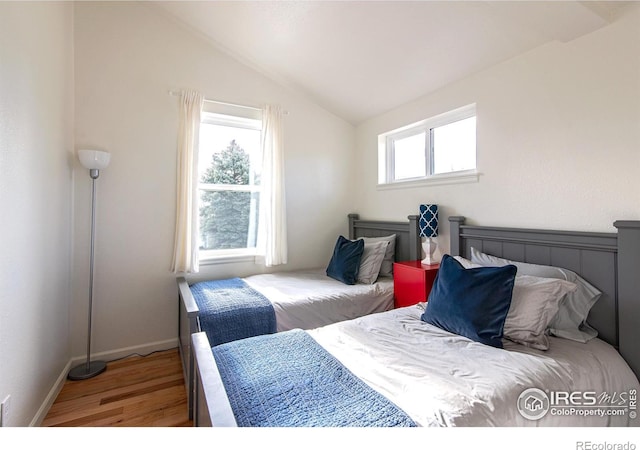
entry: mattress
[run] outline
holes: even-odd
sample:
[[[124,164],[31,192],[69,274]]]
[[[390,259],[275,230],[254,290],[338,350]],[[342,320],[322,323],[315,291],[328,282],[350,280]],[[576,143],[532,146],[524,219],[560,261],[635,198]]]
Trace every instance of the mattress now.
[[[248,285],[262,294],[272,302],[276,315],[277,331],[284,331],[296,328],[309,329],[388,310],[393,308],[393,277],[381,277],[372,285],[364,284],[347,285],[327,276],[324,269],[313,269],[304,271],[296,271],[254,275],[242,278]]]
[[[312,337],[367,384],[385,396],[403,410],[420,426],[638,426],[638,420],[634,419],[632,398],[640,388],[637,378],[615,349],[600,339],[593,339],[586,344],[552,337],[549,350],[543,351],[506,341],[503,349],[487,346],[437,328],[420,320],[423,310],[419,304],[308,331]],[[540,400],[540,394],[549,400],[542,410],[545,414],[537,419],[523,405],[523,401]],[[570,401],[564,393],[574,394]]]

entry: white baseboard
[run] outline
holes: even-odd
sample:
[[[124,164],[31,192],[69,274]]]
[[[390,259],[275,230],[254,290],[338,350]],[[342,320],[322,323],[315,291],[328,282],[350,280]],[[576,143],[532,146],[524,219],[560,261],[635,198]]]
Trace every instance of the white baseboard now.
[[[167,350],[178,347],[178,338],[162,341],[158,341],[146,344],[118,349],[99,353],[91,354],[91,360],[102,360],[107,362],[123,358],[128,356],[139,355],[144,356],[153,352]],[[72,358],[71,363],[79,363],[86,360],[86,355]]]
[[[144,356],[154,352],[167,350],[178,347],[178,338],[161,341],[103,352],[90,355],[92,360],[101,360],[109,362],[129,356],[138,355]],[[33,419],[29,425],[31,427],[39,427],[62,389],[67,378],[67,374],[71,368],[82,361],[86,360],[86,355],[71,358],[61,373]]]
[[[33,419],[29,425],[29,427],[39,427],[42,423],[52,405],[63,387],[68,373],[72,366],[72,359],[66,365],[53,386]]]

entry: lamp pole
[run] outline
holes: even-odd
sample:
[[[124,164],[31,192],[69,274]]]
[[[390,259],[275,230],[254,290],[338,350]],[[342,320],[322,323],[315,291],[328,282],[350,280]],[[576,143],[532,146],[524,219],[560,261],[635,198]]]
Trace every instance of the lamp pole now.
[[[96,180],[99,176],[99,169],[106,167],[109,161],[109,153],[90,150],[79,151],[82,164],[89,169],[89,174],[92,180],[92,200],[91,223],[90,258],[88,320],[87,348],[86,363],[78,365],[69,371],[68,375],[68,379],[73,380],[82,380],[94,377],[106,370],[106,363],[103,361],[91,361],[92,310],[94,285],[94,259],[95,237],[96,197]],[[82,153],[84,152],[93,152],[92,154]]]

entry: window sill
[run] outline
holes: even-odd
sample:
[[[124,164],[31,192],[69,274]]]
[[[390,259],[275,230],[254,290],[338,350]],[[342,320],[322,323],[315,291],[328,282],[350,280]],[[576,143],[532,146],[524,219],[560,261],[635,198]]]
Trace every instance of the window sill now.
[[[475,170],[469,170],[444,174],[440,174],[418,179],[413,179],[409,180],[378,184],[376,189],[381,190],[397,189],[410,188],[424,186],[431,186],[455,184],[475,183],[479,181],[479,173]]]
[[[257,255],[252,252],[244,252],[240,253],[230,253],[208,254],[200,256],[199,264],[202,266],[231,263],[254,262]]]

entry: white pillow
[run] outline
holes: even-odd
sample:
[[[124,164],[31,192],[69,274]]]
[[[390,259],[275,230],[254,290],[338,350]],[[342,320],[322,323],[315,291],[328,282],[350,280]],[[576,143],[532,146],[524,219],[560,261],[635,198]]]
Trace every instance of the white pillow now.
[[[503,332],[503,337],[520,344],[545,351],[550,347],[546,331],[550,322],[558,312],[560,304],[567,294],[575,292],[578,287],[575,283],[555,278],[546,278],[527,275],[521,275],[518,270],[515,280],[510,308],[506,317]],[[459,256],[454,257],[466,268],[483,267],[483,265],[475,263]]]
[[[372,284],[377,280],[387,247],[388,247],[388,241],[373,242],[367,243],[365,240],[364,249],[360,263],[357,279],[358,283],[368,284]]]
[[[463,257],[459,256],[455,256],[454,259],[458,261],[465,269],[483,267],[483,265],[475,263]]]
[[[511,304],[504,325],[503,337],[520,344],[541,350],[547,350],[549,346],[549,340],[546,333],[549,324],[559,310],[559,305],[566,295],[576,291],[578,285],[568,281],[550,278],[544,278],[526,275],[516,275]]]
[[[574,292],[568,293],[560,304],[558,312],[549,324],[549,332],[556,336],[584,343],[597,336],[597,331],[588,325],[587,317],[592,307],[601,296],[601,292],[574,272],[563,268],[518,262],[497,257],[483,253],[471,246],[471,262],[486,266],[503,266],[511,263],[517,267],[519,275],[530,275],[539,277],[566,280],[575,283],[578,287]]]
[[[365,244],[384,241],[388,243],[383,261],[381,266],[379,276],[393,276],[393,264],[395,260],[395,254],[396,234],[391,235],[382,237],[363,237]]]

